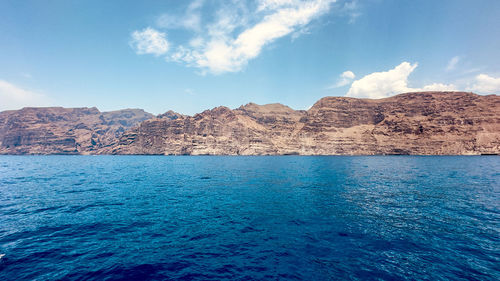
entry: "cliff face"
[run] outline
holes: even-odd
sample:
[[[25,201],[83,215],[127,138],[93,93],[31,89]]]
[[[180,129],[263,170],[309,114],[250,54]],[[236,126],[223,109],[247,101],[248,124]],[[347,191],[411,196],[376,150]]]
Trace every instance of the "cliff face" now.
[[[173,154],[177,155],[188,154],[198,155],[203,154],[246,155],[275,154],[282,154],[290,148],[283,147],[285,142],[289,143],[294,129],[304,113],[279,104],[274,104],[261,106],[254,104],[248,104],[234,110],[222,106],[191,116],[182,116],[176,119],[156,118],[144,122],[137,128],[125,133],[116,146],[103,150],[102,153],[125,154]]]
[[[18,110],[0,112],[0,154],[94,154],[101,149],[113,145],[125,131],[145,120],[149,119],[154,116],[139,109],[128,109],[109,112],[101,112],[95,108],[71,108],[50,107],[46,108],[25,108]]]
[[[378,154],[500,154],[500,97],[495,95],[481,96],[470,93],[456,92],[427,92],[403,94],[388,98],[375,100],[338,97],[327,97],[320,100],[308,111],[297,111],[280,104],[259,105],[249,104],[233,110],[225,107],[218,107],[190,117],[172,113],[142,122],[139,126],[124,133],[115,145],[103,147],[97,153],[128,154],[190,154],[194,155],[207,154],[244,155],[286,154],[318,155],[357,154],[369,155]]]
[[[481,96],[469,93],[450,92],[428,92],[426,93],[410,93],[379,100],[363,100],[344,98],[324,98],[314,105],[309,112],[305,127],[317,133],[312,136],[315,143],[324,144],[313,151],[320,154],[479,154],[500,153],[500,96]]]
[[[218,107],[192,116],[188,116],[169,111],[156,117],[142,110],[130,109],[108,112],[101,112],[95,108],[25,108],[20,110],[0,112],[0,154],[115,154],[268,155],[300,154],[305,155],[362,155],[385,154],[500,154],[500,97],[495,95],[485,96],[460,92],[427,92],[403,94],[388,98],[375,100],[338,97],[327,97],[320,100],[307,111],[299,111],[280,104],[259,105],[250,103],[233,110],[226,107]]]

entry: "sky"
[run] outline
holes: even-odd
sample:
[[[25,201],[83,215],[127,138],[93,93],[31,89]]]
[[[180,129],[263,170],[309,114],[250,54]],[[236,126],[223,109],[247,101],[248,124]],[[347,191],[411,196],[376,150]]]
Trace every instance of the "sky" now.
[[[342,96],[366,98],[382,98],[405,92],[438,90],[471,91],[480,94],[500,94],[500,0],[336,0],[264,0],[242,1],[224,0],[80,1],[74,0],[32,1],[0,0],[0,110],[18,109],[27,106],[96,107],[103,111],[131,108],[141,108],[156,115],[171,110],[190,115],[221,105],[235,108],[250,102],[263,104],[279,102],[295,109],[307,109],[324,96]]]

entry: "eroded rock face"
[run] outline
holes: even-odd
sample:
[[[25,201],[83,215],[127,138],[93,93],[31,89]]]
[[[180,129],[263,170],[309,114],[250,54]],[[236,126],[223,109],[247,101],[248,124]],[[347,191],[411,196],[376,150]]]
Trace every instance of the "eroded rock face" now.
[[[500,97],[495,95],[481,96],[470,93],[454,92],[428,92],[424,93],[410,93],[379,100],[360,100],[328,97],[321,100],[310,109],[306,126],[315,129],[318,133],[312,137],[314,143],[322,143],[320,147],[314,149],[314,153],[323,154],[477,154],[500,153]],[[328,130],[333,127],[337,128],[336,133]],[[352,112],[352,118],[344,118]]]
[[[250,155],[282,155],[289,154],[312,155],[362,155],[385,154],[500,154],[500,97],[495,95],[485,96],[460,92],[427,92],[403,94],[388,98],[375,100],[338,97],[327,97],[320,100],[307,111],[299,111],[280,104],[259,105],[250,103],[233,110],[222,106],[192,116],[188,116],[169,111],[156,117],[142,110],[130,109],[108,112],[101,112],[95,108],[25,108],[20,110],[0,112],[0,154],[97,154]]]
[[[209,154],[242,155],[280,154],[289,148],[280,148],[281,143],[289,140],[297,123],[304,113],[279,104],[260,106],[253,104],[248,104],[237,109],[232,110],[226,107],[219,107],[191,116],[185,116],[175,119],[156,118],[143,122],[139,127],[124,134],[117,146],[104,150],[103,153],[126,154],[167,154],[182,155],[186,154],[201,155]]]
[[[143,121],[151,118],[154,116],[139,109],[128,109],[109,112],[101,112],[96,108],[71,108],[50,107],[46,108],[25,108],[18,110],[0,112],[0,154],[93,154],[105,147],[115,144],[124,132]]]
[[[115,145],[101,148],[97,153],[128,154],[183,154],[264,155],[268,154],[335,155],[412,154],[500,154],[500,97],[495,95],[485,96],[460,92],[427,92],[403,94],[388,98],[375,100],[338,97],[327,97],[320,100],[308,111],[297,111],[280,104],[258,105],[251,103],[233,110],[226,107],[219,107],[191,116],[170,114],[142,122],[139,126],[125,133]]]

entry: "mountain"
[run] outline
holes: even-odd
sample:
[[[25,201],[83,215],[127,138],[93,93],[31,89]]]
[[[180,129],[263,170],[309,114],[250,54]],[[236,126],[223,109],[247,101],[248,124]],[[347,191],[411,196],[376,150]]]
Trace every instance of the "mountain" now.
[[[496,95],[483,96],[462,92],[420,92],[402,94],[388,98],[372,100],[341,97],[326,97],[319,100],[308,110],[294,110],[282,104],[259,105],[252,103],[233,109],[222,106],[191,116],[187,116],[171,111],[155,116],[138,109],[130,109],[108,112],[101,112],[95,108],[24,108],[20,110],[0,112],[0,154],[134,154],[201,155],[367,155],[394,154],[424,154],[437,155],[500,154],[500,97]]]
[[[341,97],[326,97],[317,102],[307,111],[294,110],[281,104],[258,105],[250,103],[233,110],[221,106],[192,116],[176,115],[171,118],[155,118],[144,121],[138,126],[124,133],[115,145],[102,148],[98,153],[113,154],[231,155],[285,155],[289,154],[312,155],[366,155],[389,154],[451,154],[456,155],[479,154],[500,154],[500,97],[495,95],[484,96],[462,92],[421,92],[402,94],[388,98],[372,100]]]
[[[74,108],[48,107],[46,108],[24,108],[20,110],[14,110],[0,112],[0,154],[96,154],[101,149],[114,144],[125,131],[154,116],[139,109],[129,109],[107,112],[101,112],[96,108]]]

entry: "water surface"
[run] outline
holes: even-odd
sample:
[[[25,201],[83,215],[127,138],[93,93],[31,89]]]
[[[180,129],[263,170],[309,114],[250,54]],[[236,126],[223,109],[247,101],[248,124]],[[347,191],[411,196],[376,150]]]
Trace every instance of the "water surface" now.
[[[425,157],[403,156],[367,157],[305,157],[301,156],[223,157],[104,156],[0,156],[0,257],[0,280],[342,280],[500,280],[500,157]]]

